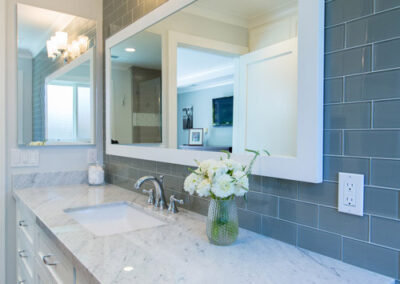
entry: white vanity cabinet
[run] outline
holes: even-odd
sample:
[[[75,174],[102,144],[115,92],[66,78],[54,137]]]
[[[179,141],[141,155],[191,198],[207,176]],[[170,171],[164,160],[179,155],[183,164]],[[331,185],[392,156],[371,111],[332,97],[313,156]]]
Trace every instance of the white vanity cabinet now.
[[[17,283],[22,284],[31,284],[80,283],[89,283],[86,279],[84,275],[75,269],[71,261],[50,238],[47,233],[38,226],[35,221],[35,217],[21,202],[17,201],[17,278]]]

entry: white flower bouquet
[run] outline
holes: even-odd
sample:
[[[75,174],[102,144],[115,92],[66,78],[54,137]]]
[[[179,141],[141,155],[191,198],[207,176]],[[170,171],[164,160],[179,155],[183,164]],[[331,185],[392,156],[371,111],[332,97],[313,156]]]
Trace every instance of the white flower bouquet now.
[[[220,160],[206,160],[202,162],[197,162],[198,168],[191,173],[185,180],[184,185],[184,190],[188,192],[192,195],[195,193],[202,197],[206,197],[210,196],[214,199],[220,199],[225,200],[234,198],[235,196],[242,197],[249,191],[249,180],[248,178],[251,173],[251,169],[256,159],[261,154],[257,151],[247,150],[245,151],[252,152],[255,155],[247,167],[230,158],[230,153],[226,152],[227,156],[226,158],[220,158]],[[268,151],[263,150],[268,154]]]

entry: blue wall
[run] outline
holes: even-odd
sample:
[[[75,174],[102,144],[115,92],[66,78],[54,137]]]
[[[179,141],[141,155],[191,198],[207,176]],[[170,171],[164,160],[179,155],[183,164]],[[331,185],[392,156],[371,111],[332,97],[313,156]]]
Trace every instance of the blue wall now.
[[[212,124],[212,99],[215,98],[233,96],[233,85],[219,86],[181,94],[178,94],[178,145],[188,144],[188,140],[189,130],[184,130],[182,123],[182,114],[183,116],[182,108],[193,106],[193,128],[199,128],[208,129],[208,133],[205,133],[204,138],[205,146],[225,146],[229,147],[232,146],[232,127],[214,127]]]

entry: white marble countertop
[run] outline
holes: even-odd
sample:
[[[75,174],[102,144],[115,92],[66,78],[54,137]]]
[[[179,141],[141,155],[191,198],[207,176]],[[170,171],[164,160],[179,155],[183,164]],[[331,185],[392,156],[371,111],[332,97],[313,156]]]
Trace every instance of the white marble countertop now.
[[[209,244],[205,232],[205,217],[182,209],[178,214],[157,211],[147,204],[145,196],[111,185],[96,187],[82,185],[46,188],[22,189],[14,192],[14,196],[29,208],[36,216],[41,227],[48,231],[60,247],[79,269],[84,270],[95,282],[106,283],[225,283],[233,284],[238,283],[278,283],[282,284],[291,283],[370,283],[394,283],[393,279],[305,250],[287,244],[243,229],[240,230],[239,237],[234,246],[220,247]],[[127,201],[143,207],[148,212],[165,220],[169,224],[159,227],[103,237],[97,237],[88,231],[66,214],[63,209],[87,206],[120,201]],[[122,269],[130,265],[134,269],[127,272]]]

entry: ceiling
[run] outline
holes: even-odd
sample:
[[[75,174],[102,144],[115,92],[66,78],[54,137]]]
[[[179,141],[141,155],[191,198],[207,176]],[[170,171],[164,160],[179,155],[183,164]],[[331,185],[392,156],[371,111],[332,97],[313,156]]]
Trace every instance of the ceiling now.
[[[49,10],[26,5],[22,4],[18,4],[17,12],[18,14],[18,50],[28,51],[34,58],[46,45],[46,41],[57,31],[63,30],[75,17],[75,16]]]
[[[76,83],[83,83],[90,84],[90,62],[91,61],[87,60],[68,72],[63,74],[53,80],[56,81],[66,81],[71,83],[75,82]]]
[[[234,69],[234,57],[220,54],[208,50],[179,46],[177,52],[177,81],[178,87],[182,87],[200,83],[201,82],[207,81],[231,75],[233,75]]]
[[[268,21],[268,17],[273,14],[279,13],[280,10],[284,11],[297,6],[298,0],[216,0],[199,0],[185,9],[186,12],[229,23],[249,28],[255,26],[263,21]]]
[[[148,68],[152,69],[161,70],[162,61],[162,57],[161,36],[157,34],[146,31],[144,31],[124,41],[111,48],[112,63],[118,62],[121,65],[126,65],[128,66],[133,65],[137,67]],[[127,48],[133,48],[137,51],[131,53],[124,50]]]

